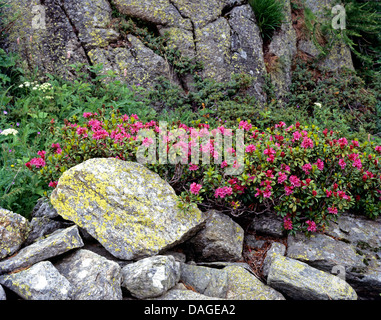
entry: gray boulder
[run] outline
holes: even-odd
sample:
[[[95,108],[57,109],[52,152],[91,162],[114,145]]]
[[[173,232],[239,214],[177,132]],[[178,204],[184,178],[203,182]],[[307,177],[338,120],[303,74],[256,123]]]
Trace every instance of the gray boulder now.
[[[46,238],[38,241],[22,249],[14,256],[0,262],[0,274],[7,273],[17,269],[27,267],[44,260],[51,258],[75,248],[83,247],[83,242],[79,235],[77,225],[69,228],[55,231]]]
[[[57,212],[47,199],[43,198],[40,198],[37,202],[32,212],[32,217],[35,218],[46,218],[53,219],[59,217],[58,213]]]
[[[271,265],[276,255],[280,255],[284,256],[286,252],[286,247],[284,244],[277,242],[273,242],[271,245],[270,249],[267,251],[266,256],[263,262],[263,267],[262,271],[264,276],[267,277]]]
[[[294,236],[288,236],[288,240],[287,257],[305,262],[314,267],[322,270],[330,272],[334,266],[343,266],[347,272],[354,270],[363,269],[366,267],[362,260],[364,260],[362,256],[358,255],[354,247],[350,244],[340,241],[338,241],[328,236],[321,234],[313,234],[308,237],[301,233],[298,233]]]
[[[208,296],[221,298],[225,298],[227,293],[228,278],[228,274],[223,270],[219,269],[200,266],[181,263],[181,273],[180,280],[184,283],[192,287],[196,291],[201,294]]]
[[[94,158],[86,161],[64,172],[51,196],[51,202],[61,216],[66,219],[74,222],[85,230],[98,241],[112,254],[120,259],[129,260],[152,256],[169,249],[193,236],[203,225],[207,216],[195,207],[185,214],[177,207],[177,197],[172,187],[155,173],[138,163],[128,162],[113,158],[104,159]]]
[[[25,246],[29,245],[39,239],[45,237],[50,234],[59,229],[63,229],[73,225],[72,223],[69,223],[61,221],[56,221],[51,219],[47,217],[36,217],[32,219],[30,223],[31,227],[31,231],[29,235],[24,244]]]
[[[0,260],[15,253],[21,246],[29,235],[31,229],[30,224],[27,219],[18,214],[8,210],[0,208],[0,236],[1,234],[0,243]]]
[[[283,222],[281,217],[274,212],[266,212],[266,213],[255,215],[250,225],[249,229],[260,235],[265,235],[275,237],[282,237],[286,234],[283,228]]]
[[[235,266],[228,266],[223,269],[228,275],[228,279],[227,292],[226,299],[239,300],[285,300],[284,296],[273,288],[267,285],[260,281],[257,277],[247,270],[243,268]]]
[[[88,250],[80,249],[70,254],[62,260],[56,263],[55,266],[60,273],[70,282],[73,288],[72,297],[73,300],[122,300],[121,281],[121,269],[118,264]]]
[[[209,261],[236,261],[241,259],[242,255],[244,232],[241,226],[236,223],[230,217],[214,210],[206,212],[209,216],[206,222],[205,228],[189,241],[192,244],[198,260]]]
[[[277,255],[273,258],[267,279],[267,284],[272,287],[290,297],[297,300],[357,300],[357,294],[350,285],[339,277],[314,268],[303,262],[279,255]]]
[[[176,285],[180,278],[180,266],[178,262],[176,262],[173,256],[156,256],[154,257],[145,258],[135,263],[129,264],[122,268],[122,275],[123,279],[122,286],[126,288],[133,296],[142,299],[153,298],[161,295]]]
[[[0,284],[0,302],[2,300],[6,300],[6,295],[4,290],[2,286]]]
[[[38,263],[27,269],[16,273],[0,276],[0,283],[16,293],[24,299],[29,300],[70,300],[71,296],[72,288],[68,280],[60,274],[50,261],[44,261]]]

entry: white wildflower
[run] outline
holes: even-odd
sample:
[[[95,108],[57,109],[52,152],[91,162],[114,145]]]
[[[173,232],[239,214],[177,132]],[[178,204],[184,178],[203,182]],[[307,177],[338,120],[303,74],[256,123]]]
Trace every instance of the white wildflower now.
[[[320,108],[322,107],[321,103],[313,103]]]
[[[7,136],[8,135],[12,135],[16,136],[14,135],[18,134],[18,131],[14,129],[11,128],[3,130],[0,134],[3,135]]]

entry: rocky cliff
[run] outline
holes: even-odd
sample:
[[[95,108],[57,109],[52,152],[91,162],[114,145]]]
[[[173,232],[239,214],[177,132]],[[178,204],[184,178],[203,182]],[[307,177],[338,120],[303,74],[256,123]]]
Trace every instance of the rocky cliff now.
[[[8,15],[17,13],[17,18],[14,22],[4,45],[7,49],[20,53],[26,65],[30,68],[38,67],[41,72],[58,73],[68,77],[74,77],[71,65],[78,62],[92,65],[102,63],[105,71],[113,70],[119,79],[129,84],[140,84],[149,87],[162,76],[183,88],[186,92],[192,89],[193,75],[189,70],[182,72],[175,68],[168,54],[169,50],[175,51],[181,60],[202,63],[203,69],[196,72],[203,77],[223,81],[229,80],[233,74],[250,74],[254,79],[251,92],[260,102],[264,100],[263,84],[268,73],[279,97],[287,90],[291,80],[291,72],[294,59],[299,56],[306,58],[317,57],[320,53],[308,33],[303,31],[303,11],[292,1],[284,0],[285,21],[280,29],[276,30],[271,41],[263,41],[251,6],[244,0],[85,0],[49,0],[39,1],[11,0]],[[339,41],[319,64],[332,70],[342,67],[353,68],[349,49]],[[120,23],[121,16],[126,21],[132,21],[149,29],[151,41],[162,41],[166,50],[155,50],[155,46],[131,28],[126,31]],[[324,8],[330,8],[332,1],[320,0],[318,1],[306,1],[304,5],[320,19]]]

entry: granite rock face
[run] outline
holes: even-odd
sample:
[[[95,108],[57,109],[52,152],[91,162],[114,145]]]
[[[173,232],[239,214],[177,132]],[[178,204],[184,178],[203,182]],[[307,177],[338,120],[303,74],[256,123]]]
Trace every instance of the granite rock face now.
[[[6,275],[0,276],[0,283],[16,293],[25,300],[71,300],[72,287],[69,281],[57,271],[57,270],[50,261],[44,261],[36,264],[26,270]]]
[[[193,245],[193,247],[199,260],[206,261],[236,261],[242,258],[244,232],[241,226],[236,223],[230,218],[228,216],[212,210],[207,212],[209,216],[206,222],[205,228],[202,230],[194,237],[190,241]]]
[[[36,242],[18,251],[17,254],[5,260],[0,261],[0,274],[8,273],[17,269],[27,267],[39,262],[66,252],[72,249],[78,248],[83,246],[82,240],[79,234],[77,226],[73,226],[65,229],[55,231],[47,237]]]
[[[73,289],[72,296],[73,300],[122,300],[121,281],[121,269],[118,264],[88,250],[80,249],[66,257],[62,260],[55,264],[55,266],[60,273],[67,279],[68,279]]]
[[[320,53],[313,40],[309,38],[299,40],[293,26],[290,0],[284,1],[285,20],[280,29],[276,31],[270,43],[265,44],[260,33],[254,13],[247,1],[239,0],[110,0],[91,0],[84,2],[79,0],[43,1],[10,0],[10,8],[6,12],[10,16],[17,11],[21,13],[20,18],[15,21],[3,46],[7,49],[20,53],[25,64],[31,69],[37,66],[42,73],[57,72],[66,78],[75,79],[75,71],[70,65],[77,63],[94,65],[102,62],[105,74],[110,71],[115,73],[116,79],[131,85],[139,84],[152,88],[162,76],[187,92],[192,88],[195,79],[191,73],[184,74],[178,73],[167,57],[166,52],[155,51],[132,31],[123,34],[115,25],[117,16],[121,15],[127,19],[142,22],[144,26],[148,26],[154,37],[166,35],[165,47],[169,50],[178,50],[183,56],[203,64],[204,68],[197,73],[204,78],[211,78],[217,81],[229,81],[234,74],[245,74],[253,76],[253,82],[247,91],[258,99],[259,103],[264,102],[266,98],[264,91],[265,78],[269,75],[275,88],[277,98],[282,100],[290,85],[293,59],[301,52],[311,57],[317,58]],[[336,41],[330,53],[320,61],[320,65],[333,71],[343,67],[353,69],[350,51],[343,43]],[[333,7],[333,1],[322,0],[314,1],[305,2],[306,7],[316,15],[319,22],[326,18],[322,14],[324,7]]]
[[[91,159],[68,170],[62,175],[51,197],[52,204],[63,218],[70,220],[84,229],[104,246],[113,256],[126,260],[131,260],[155,255],[184,241],[195,234],[203,225],[207,216],[195,207],[185,215],[177,206],[176,195],[172,187],[157,175],[138,163],[126,162],[116,159],[109,158],[107,159]]]
[[[267,279],[267,284],[272,287],[297,300],[357,300],[357,295],[351,286],[339,277],[330,274],[312,267],[300,261],[277,255],[272,262]]]
[[[142,299],[153,298],[161,295],[176,285],[180,278],[180,266],[178,262],[176,262],[173,256],[156,256],[143,259],[135,263],[128,265],[122,268],[123,281],[122,286],[126,288],[133,296]]]
[[[4,209],[0,208],[0,260],[15,253],[19,249],[23,243],[27,238],[31,230],[31,227],[29,221],[20,215],[11,211]]]

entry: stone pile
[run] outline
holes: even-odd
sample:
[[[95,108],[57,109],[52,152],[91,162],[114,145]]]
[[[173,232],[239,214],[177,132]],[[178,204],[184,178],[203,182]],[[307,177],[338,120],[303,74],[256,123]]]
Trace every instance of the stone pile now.
[[[172,188],[156,174],[141,165],[110,158],[106,159],[91,159],[65,172],[60,179],[57,187],[51,197],[51,204],[42,199],[37,203],[30,222],[12,211],[0,209],[0,300],[10,299],[45,300],[111,300],[134,299],[181,300],[211,300],[228,299],[241,300],[327,299],[338,300],[379,299],[381,290],[380,248],[381,244],[381,220],[372,221],[350,215],[342,215],[336,223],[332,223],[325,234],[286,236],[279,228],[280,221],[270,215],[256,216],[246,235],[241,226],[230,218],[216,211],[202,212],[195,208],[186,214],[177,209],[175,193]],[[255,273],[243,258],[243,248],[249,246],[254,251],[271,239],[271,245],[264,260],[261,275]],[[257,235],[268,236],[265,240],[254,239]]]

